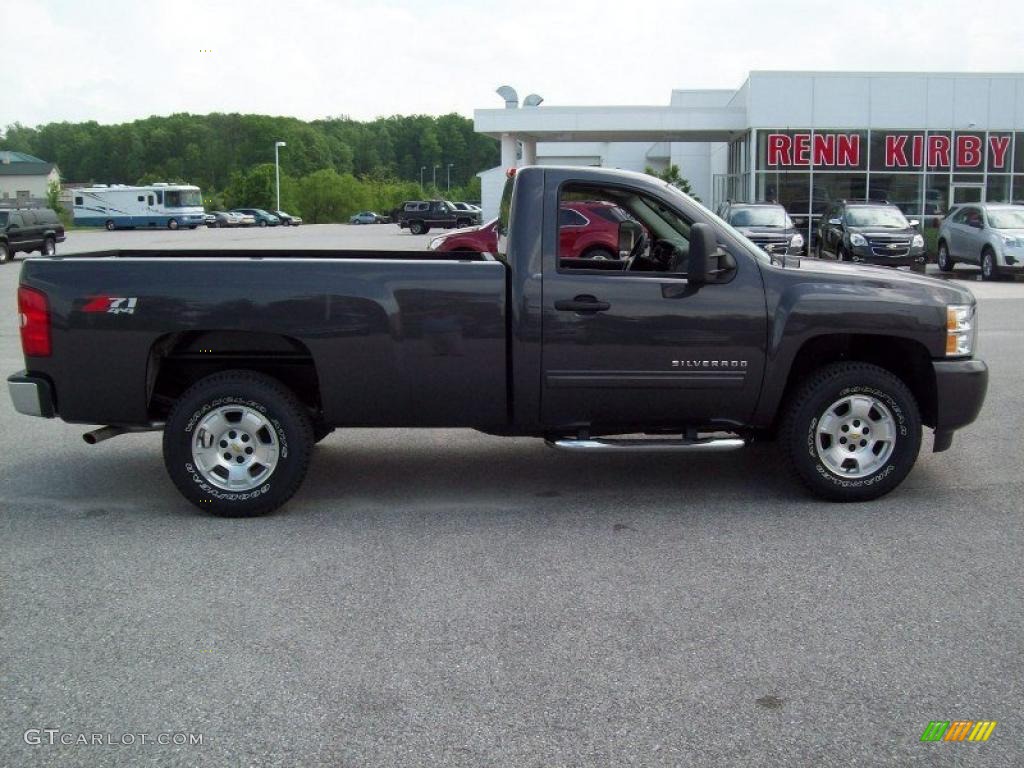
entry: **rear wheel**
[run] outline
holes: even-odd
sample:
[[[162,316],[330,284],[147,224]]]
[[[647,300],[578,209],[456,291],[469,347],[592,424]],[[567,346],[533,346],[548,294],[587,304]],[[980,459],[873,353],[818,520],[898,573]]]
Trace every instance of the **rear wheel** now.
[[[47,237],[44,241],[43,247],[41,248],[40,253],[44,256],[51,257],[56,254],[56,240],[52,237]]]
[[[173,218],[168,220],[167,224],[167,228],[171,230],[177,230],[179,225],[176,219]]]
[[[608,250],[603,248],[595,248],[583,254],[583,258],[588,259],[605,261],[610,260],[615,260],[616,258],[615,254]]]
[[[7,243],[0,243],[0,263],[6,263],[11,260],[12,253]]]
[[[780,434],[782,448],[789,465],[800,480],[817,495],[834,501],[864,501],[882,496],[900,484],[914,466],[921,444],[921,420],[915,398],[903,381],[885,369],[869,364],[852,362],[830,364],[820,369],[802,384],[788,405]]]
[[[258,222],[258,226],[262,227],[266,227],[267,226],[267,222],[265,220],[261,220]]]
[[[313,428],[309,414],[292,392],[275,379],[255,372],[240,370],[215,374],[198,381],[181,396],[169,415],[163,438],[163,452],[167,471],[180,492],[197,507],[216,515],[230,517],[249,517],[267,513],[284,504],[299,488],[306,473],[314,440]]]
[[[410,232],[415,235],[419,235],[424,234],[429,231],[425,224],[417,221],[418,222],[411,222],[409,225]]]
[[[105,223],[105,228],[109,231],[113,231],[115,228],[115,224],[113,220],[107,220]]]
[[[999,276],[999,272],[995,257],[994,251],[987,245],[982,253],[980,265],[983,280],[990,281],[997,280]]]
[[[952,272],[955,266],[955,262],[950,255],[948,247],[945,241],[940,241],[938,247],[937,261],[938,269],[943,272]]]

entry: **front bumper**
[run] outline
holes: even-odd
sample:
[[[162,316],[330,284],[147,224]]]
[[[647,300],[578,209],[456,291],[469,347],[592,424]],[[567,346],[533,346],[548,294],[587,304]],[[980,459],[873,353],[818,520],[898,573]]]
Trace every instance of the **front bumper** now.
[[[8,377],[9,395],[16,411],[21,414],[40,417],[51,418],[56,415],[55,400],[52,386],[49,381],[40,377],[28,375],[24,370]]]
[[[988,367],[983,361],[975,359],[948,361],[932,361],[935,373],[936,393],[935,451],[945,450],[951,444],[953,432],[975,421],[983,405],[988,385]]]

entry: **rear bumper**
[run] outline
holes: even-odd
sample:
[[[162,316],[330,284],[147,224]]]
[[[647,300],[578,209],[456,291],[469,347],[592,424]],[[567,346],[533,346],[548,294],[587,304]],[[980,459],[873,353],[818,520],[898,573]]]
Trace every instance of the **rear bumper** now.
[[[953,432],[975,421],[983,405],[988,385],[988,368],[984,361],[974,359],[958,361],[933,361],[936,385],[937,403],[935,433],[935,450],[944,450],[949,447]]]
[[[10,398],[17,412],[26,415],[49,418],[56,416],[55,401],[52,386],[49,381],[40,377],[29,375],[22,371],[7,378]]]

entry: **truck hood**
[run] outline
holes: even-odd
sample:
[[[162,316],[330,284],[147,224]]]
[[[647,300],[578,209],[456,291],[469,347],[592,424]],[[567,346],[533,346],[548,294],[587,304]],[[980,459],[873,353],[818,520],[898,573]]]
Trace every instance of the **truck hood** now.
[[[811,258],[793,259],[786,259],[785,272],[799,272],[801,280],[812,282],[857,284],[869,288],[894,290],[911,298],[922,301],[931,300],[938,304],[975,304],[975,298],[971,291],[953,282],[891,267],[848,263]]]

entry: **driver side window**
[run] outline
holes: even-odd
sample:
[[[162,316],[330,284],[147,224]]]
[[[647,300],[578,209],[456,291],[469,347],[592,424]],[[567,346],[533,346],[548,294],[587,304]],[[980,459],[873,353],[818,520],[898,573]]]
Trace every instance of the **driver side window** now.
[[[690,222],[659,200],[625,187],[608,187],[571,183],[561,187],[559,198],[558,237],[558,271],[641,272],[686,273]]]

